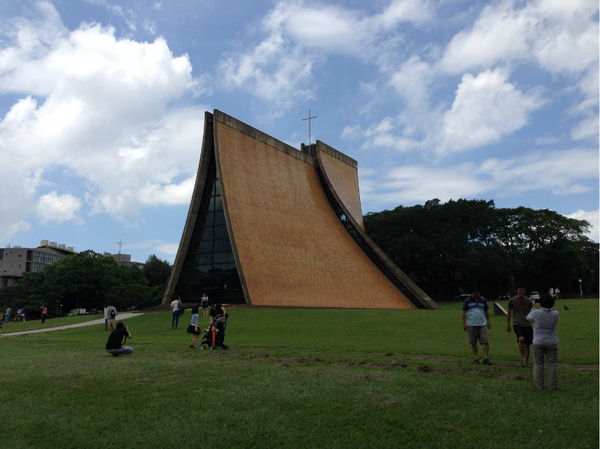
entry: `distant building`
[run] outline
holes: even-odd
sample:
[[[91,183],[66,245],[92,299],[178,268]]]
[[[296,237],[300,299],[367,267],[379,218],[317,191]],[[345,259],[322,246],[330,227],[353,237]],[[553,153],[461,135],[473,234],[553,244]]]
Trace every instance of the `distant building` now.
[[[137,268],[141,270],[144,268],[145,264],[140,262],[131,261],[131,255],[127,254],[112,254],[109,252],[104,252],[103,255],[108,256],[114,258],[118,265],[132,267]]]
[[[47,265],[49,265],[69,255],[75,254],[73,247],[67,247],[63,244],[59,244],[46,240],[42,240],[40,246],[36,248],[25,248],[18,246],[4,248],[0,248],[0,288],[16,285],[17,281],[23,277],[25,273],[31,273],[40,271]]]

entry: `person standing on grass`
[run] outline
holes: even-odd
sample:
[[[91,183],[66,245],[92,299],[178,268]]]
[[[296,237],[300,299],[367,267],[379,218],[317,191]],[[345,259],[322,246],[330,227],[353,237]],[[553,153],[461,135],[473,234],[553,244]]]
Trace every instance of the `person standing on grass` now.
[[[489,350],[488,335],[487,331],[491,326],[488,304],[484,297],[480,296],[479,289],[475,287],[471,289],[471,296],[464,301],[462,309],[462,316],[463,328],[467,333],[467,341],[471,346],[472,352],[475,358],[473,362],[475,365],[480,363],[478,352],[477,339],[483,347],[484,357],[483,363],[487,365],[493,365],[488,357]]]
[[[526,290],[523,286],[517,287],[517,296],[510,299],[508,303],[507,325],[506,329],[509,334],[511,331],[511,316],[514,331],[517,338],[518,347],[521,357],[521,367],[527,367],[530,354],[530,346],[533,340],[533,330],[531,324],[527,319],[527,315],[535,306],[535,302],[525,295]]]
[[[47,309],[45,305],[43,304],[41,307],[42,311],[41,324],[44,324],[47,316]]]
[[[559,320],[559,312],[551,309],[555,303],[554,298],[549,295],[543,295],[540,299],[541,309],[532,309],[529,313],[526,318],[530,322],[535,323],[533,339],[533,359],[534,363],[533,378],[535,386],[539,390],[544,389],[544,358],[547,358],[548,368],[548,390],[556,390],[558,385],[557,366],[558,368],[558,350],[557,346],[559,341],[557,334],[557,324]]]
[[[178,295],[175,295],[171,303],[172,315],[172,329],[177,329],[180,313],[180,309],[181,303],[180,299]]]
[[[213,300],[210,304],[211,309],[210,312],[210,324],[208,325],[212,326],[213,324],[214,318],[219,315],[224,315],[222,316],[228,317],[226,310],[221,304],[216,304]]]
[[[201,298],[201,305],[203,312],[203,317],[207,317],[208,316],[209,300],[208,296],[204,292]]]
[[[108,315],[108,326],[111,330],[115,330],[115,321],[117,314],[117,309],[113,306],[109,304],[107,309]]]
[[[191,323],[188,327],[187,332],[188,333],[194,334],[192,342],[190,346],[192,348],[197,348],[196,343],[198,337],[201,333],[201,329],[199,327],[199,310],[198,306],[192,306],[192,314]]]
[[[10,307],[7,307],[5,314],[4,321],[6,323],[10,322],[9,321],[11,309]]]
[[[108,309],[108,305],[105,305],[104,308],[104,313],[105,327],[105,331],[109,330],[108,329],[109,314]]]
[[[106,344],[106,348],[107,352],[115,357],[124,354],[130,354],[133,352],[133,348],[129,346],[123,346],[122,342],[124,343],[128,337],[131,340],[132,336],[128,329],[128,326],[122,322],[117,323],[116,329],[112,331]]]

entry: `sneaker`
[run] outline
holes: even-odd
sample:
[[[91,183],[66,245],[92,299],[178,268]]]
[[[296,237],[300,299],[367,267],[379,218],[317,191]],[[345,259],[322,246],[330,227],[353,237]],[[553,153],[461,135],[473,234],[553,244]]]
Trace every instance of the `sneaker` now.
[[[488,365],[492,365],[492,362],[488,359],[484,359],[483,362],[483,364]]]
[[[476,359],[471,363],[475,364],[479,364],[480,362],[480,360],[478,359]]]

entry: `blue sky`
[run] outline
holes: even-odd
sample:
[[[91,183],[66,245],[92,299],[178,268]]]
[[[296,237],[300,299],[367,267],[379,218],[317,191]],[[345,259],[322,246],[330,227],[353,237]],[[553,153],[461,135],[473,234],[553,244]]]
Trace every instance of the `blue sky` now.
[[[308,141],[308,111],[312,110],[312,140],[320,140],[357,160],[363,213],[419,204],[435,197],[443,201],[460,198],[494,200],[497,207],[551,209],[566,216],[586,219],[594,225],[590,236],[598,242],[599,174],[599,67],[598,2],[594,0],[483,1],[469,0],[275,1],[139,0],[16,0],[0,3],[0,246],[37,246],[42,239],[66,244],[78,251],[117,252],[122,241],[122,251],[143,262],[152,254],[172,262],[181,238],[200,156],[204,111],[218,109],[297,148]]]

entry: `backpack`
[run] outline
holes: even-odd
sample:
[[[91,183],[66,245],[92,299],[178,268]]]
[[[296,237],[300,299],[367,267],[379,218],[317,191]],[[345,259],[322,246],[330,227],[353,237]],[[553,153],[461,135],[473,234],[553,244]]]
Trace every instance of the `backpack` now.
[[[116,316],[116,312],[114,308],[111,308],[110,312],[109,314],[111,319],[114,319]]]
[[[178,305],[179,316],[181,316],[183,315],[185,310],[182,304],[181,300],[179,300]]]

